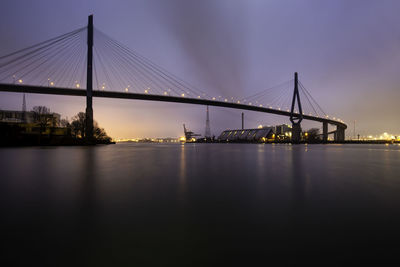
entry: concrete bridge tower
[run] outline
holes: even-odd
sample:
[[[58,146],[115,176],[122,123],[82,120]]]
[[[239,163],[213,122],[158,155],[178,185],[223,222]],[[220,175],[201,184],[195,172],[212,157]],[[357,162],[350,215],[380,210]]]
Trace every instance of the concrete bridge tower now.
[[[294,77],[294,91],[292,101],[291,109],[290,120],[292,123],[292,135],[291,140],[292,138],[292,143],[299,143],[301,140],[301,122],[303,119],[303,114],[302,109],[299,92],[298,89],[298,74],[299,73],[295,72]],[[298,111],[299,112],[295,112],[295,107],[297,101]]]
[[[93,142],[93,117],[92,98],[93,84],[92,86],[93,79],[92,81],[93,53],[93,15],[88,16],[87,39],[87,48],[88,46],[87,55],[87,73],[86,98],[87,102],[86,109],[86,121],[85,134],[86,142],[89,144]]]

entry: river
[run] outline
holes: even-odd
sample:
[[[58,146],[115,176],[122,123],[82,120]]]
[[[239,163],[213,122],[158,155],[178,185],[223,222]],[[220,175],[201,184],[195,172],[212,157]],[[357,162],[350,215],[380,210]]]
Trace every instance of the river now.
[[[249,266],[262,262],[264,266],[272,261],[280,261],[280,265],[304,262],[317,262],[326,265],[346,262],[351,263],[370,262],[388,263],[399,262],[400,244],[400,145],[303,145],[273,144],[145,144],[129,143],[91,147],[48,147],[0,148],[0,185],[1,239],[4,246],[3,253],[16,264],[31,263],[53,266],[68,265],[107,266],[205,266],[238,263]]]

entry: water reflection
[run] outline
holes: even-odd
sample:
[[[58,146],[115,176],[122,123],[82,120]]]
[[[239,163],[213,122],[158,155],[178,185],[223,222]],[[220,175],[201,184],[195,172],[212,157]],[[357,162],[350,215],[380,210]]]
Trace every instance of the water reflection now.
[[[75,258],[85,265],[147,265],[164,266],[166,262],[176,266],[186,265],[194,259],[199,259],[200,265],[211,265],[216,254],[223,259],[243,255],[248,259],[261,255],[271,257],[275,256],[283,262],[291,261],[286,255],[294,255],[294,259],[307,255],[335,251],[336,255],[349,255],[356,246],[379,254],[379,244],[387,244],[400,238],[398,228],[400,215],[396,203],[400,203],[400,146],[360,146],[300,145],[194,144],[176,145],[130,144],[125,145],[45,149],[35,148],[13,149],[0,149],[1,180],[0,178],[1,236],[9,245],[9,253],[17,258],[23,252],[31,251],[43,258],[62,259]],[[394,253],[394,248],[387,245],[386,250]]]
[[[95,228],[97,206],[96,205],[96,191],[98,182],[96,176],[96,157],[95,148],[87,147],[82,152],[83,156],[81,166],[82,174],[80,183],[80,187],[78,189],[78,210],[79,212],[77,217],[79,226],[82,233],[87,233],[93,230],[94,226]]]
[[[186,182],[187,170],[186,172],[187,165],[186,160],[185,145],[183,144],[180,145],[179,162],[179,194],[182,201],[186,192]]]

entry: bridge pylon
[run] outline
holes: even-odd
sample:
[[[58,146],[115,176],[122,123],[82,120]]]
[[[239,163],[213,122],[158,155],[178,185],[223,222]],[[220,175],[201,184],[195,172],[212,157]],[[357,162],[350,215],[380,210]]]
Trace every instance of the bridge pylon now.
[[[87,37],[87,73],[86,96],[86,101],[87,99],[86,108],[86,122],[85,133],[86,143],[91,144],[93,141],[93,110],[92,105],[93,83],[93,77],[92,73],[93,69],[93,15],[88,16]]]
[[[292,101],[290,116],[290,120],[292,123],[292,135],[291,139],[292,143],[299,143],[301,140],[301,122],[303,119],[303,115],[298,86],[298,74],[299,73],[295,72],[294,77],[294,91]],[[295,112],[296,101],[298,108],[298,112]]]
[[[322,134],[323,138],[323,142],[326,143],[328,140],[328,124],[325,120],[325,122],[323,122],[323,136]]]
[[[341,126],[337,125],[337,128],[334,134],[334,140],[337,142],[343,142],[345,139],[345,128]]]

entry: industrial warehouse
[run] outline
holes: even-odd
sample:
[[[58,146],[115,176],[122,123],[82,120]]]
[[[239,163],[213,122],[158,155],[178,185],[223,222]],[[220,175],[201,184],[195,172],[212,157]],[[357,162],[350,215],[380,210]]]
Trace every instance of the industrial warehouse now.
[[[254,129],[246,129],[226,130],[222,132],[218,138],[219,142],[256,142],[277,141],[281,141],[290,140],[291,134],[291,127],[285,124],[284,125],[274,126],[267,126],[261,127]]]

